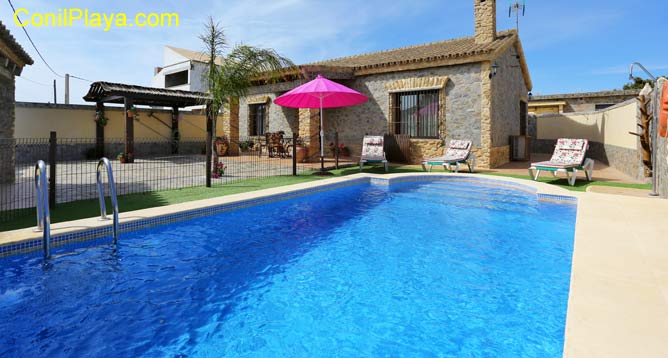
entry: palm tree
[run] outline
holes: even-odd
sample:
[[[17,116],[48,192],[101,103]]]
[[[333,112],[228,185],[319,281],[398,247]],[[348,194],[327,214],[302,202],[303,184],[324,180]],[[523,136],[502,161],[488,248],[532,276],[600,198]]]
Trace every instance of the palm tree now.
[[[236,45],[230,49],[222,26],[210,16],[205,25],[205,32],[198,37],[204,44],[208,69],[205,80],[208,90],[212,97],[209,114],[213,120],[213,136],[215,137],[217,118],[220,110],[229,105],[240,97],[247,95],[249,89],[254,85],[254,81],[261,79],[270,82],[277,81],[286,69],[294,66],[293,62],[280,55],[274,49],[261,48],[245,45]],[[217,154],[214,149],[215,161],[217,163]]]

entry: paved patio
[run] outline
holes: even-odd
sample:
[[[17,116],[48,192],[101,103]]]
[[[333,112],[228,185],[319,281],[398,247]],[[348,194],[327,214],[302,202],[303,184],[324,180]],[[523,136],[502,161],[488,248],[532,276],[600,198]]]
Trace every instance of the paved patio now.
[[[595,161],[593,176],[594,180],[607,182],[628,183],[641,183],[614,168],[604,164],[599,161]],[[498,168],[490,170],[486,170],[487,172],[498,173],[524,175],[529,175],[527,170],[532,162],[546,161],[550,159],[551,154],[537,154],[535,153],[531,155],[531,161],[524,161],[510,162]]]

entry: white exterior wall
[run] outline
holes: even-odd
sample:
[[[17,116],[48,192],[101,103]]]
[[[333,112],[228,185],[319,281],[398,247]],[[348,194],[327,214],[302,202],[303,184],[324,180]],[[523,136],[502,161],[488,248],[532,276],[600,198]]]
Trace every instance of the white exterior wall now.
[[[153,78],[151,84],[152,87],[161,88],[165,88],[165,76],[170,74],[187,70],[189,71],[189,80],[187,84],[171,87],[168,89],[206,92],[207,90],[204,79],[204,76],[206,72],[206,64],[201,62],[192,61],[166,47],[165,47],[163,55],[163,64],[162,68]]]

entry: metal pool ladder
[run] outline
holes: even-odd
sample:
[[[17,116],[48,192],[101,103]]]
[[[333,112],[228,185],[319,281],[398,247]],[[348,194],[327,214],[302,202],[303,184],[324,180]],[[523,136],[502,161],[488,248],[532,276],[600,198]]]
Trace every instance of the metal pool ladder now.
[[[113,208],[113,244],[117,244],[118,236],[118,228],[119,224],[118,213],[118,207],[115,184],[111,165],[109,160],[105,157],[102,157],[98,163],[96,173],[97,183],[99,198],[101,216],[100,220],[108,220],[106,212],[106,207],[104,197],[104,192],[101,179],[102,170],[106,168],[106,171],[110,188],[110,195]]]
[[[35,166],[35,183],[37,206],[36,204],[37,214],[37,226],[36,231],[39,232],[39,231],[43,232],[42,246],[43,246],[44,257],[49,259],[51,248],[50,221],[49,201],[47,181],[46,170],[46,163],[40,159]]]

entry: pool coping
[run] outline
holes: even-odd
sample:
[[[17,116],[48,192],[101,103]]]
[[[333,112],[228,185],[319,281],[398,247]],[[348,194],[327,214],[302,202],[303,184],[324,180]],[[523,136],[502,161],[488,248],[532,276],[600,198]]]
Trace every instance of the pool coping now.
[[[124,213],[120,215],[121,225],[190,210],[200,210],[223,205],[246,204],[250,201],[275,196],[278,200],[365,182],[380,184],[401,181],[455,178],[498,183],[535,192],[539,200],[576,200],[578,205],[565,333],[564,357],[624,357],[629,356],[662,357],[668,341],[668,239],[668,225],[664,225],[668,211],[668,200],[571,191],[548,184],[506,177],[482,177],[476,174],[432,173],[405,173],[388,175],[360,174],[219,197]],[[92,230],[109,230],[110,223],[93,218],[55,224],[51,227],[54,236]],[[40,234],[28,229],[0,233],[0,245],[42,238]]]

